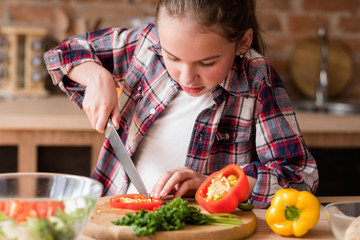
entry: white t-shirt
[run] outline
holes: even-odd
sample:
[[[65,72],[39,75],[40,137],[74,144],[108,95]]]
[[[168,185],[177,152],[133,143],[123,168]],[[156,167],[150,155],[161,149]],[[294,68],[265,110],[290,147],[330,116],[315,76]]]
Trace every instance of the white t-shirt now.
[[[210,91],[198,97],[193,97],[180,90],[175,98],[171,101],[169,105],[162,114],[147,131],[132,157],[133,161],[141,176],[148,191],[151,192],[153,186],[162,174],[166,171],[179,166],[184,166],[189,144],[195,121],[200,112],[213,104],[213,100]],[[127,193],[139,193],[131,182]]]

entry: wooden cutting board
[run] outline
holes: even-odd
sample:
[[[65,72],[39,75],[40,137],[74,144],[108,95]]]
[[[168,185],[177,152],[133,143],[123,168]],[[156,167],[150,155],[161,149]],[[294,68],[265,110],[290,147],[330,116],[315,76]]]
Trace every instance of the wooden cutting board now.
[[[240,216],[243,223],[242,225],[232,228],[220,226],[207,225],[197,226],[186,226],[183,230],[158,232],[153,235],[145,237],[138,237],[133,235],[131,227],[125,226],[116,226],[110,222],[123,217],[127,212],[135,212],[130,210],[115,209],[110,207],[109,200],[110,197],[103,197],[99,199],[97,206],[91,219],[84,230],[83,235],[96,239],[107,240],[115,240],[132,239],[136,240],[140,239],[145,240],[151,239],[156,240],[174,239],[175,240],[222,240],[243,239],[255,232],[257,224],[256,215],[251,211],[244,211],[238,210],[233,213]],[[195,201],[186,199],[191,205],[195,205],[199,207]],[[204,210],[203,213],[207,213]]]

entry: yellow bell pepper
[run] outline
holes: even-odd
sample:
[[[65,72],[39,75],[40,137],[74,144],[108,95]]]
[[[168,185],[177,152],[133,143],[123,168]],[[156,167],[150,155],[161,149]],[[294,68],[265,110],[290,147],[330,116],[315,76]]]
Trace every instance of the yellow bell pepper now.
[[[320,214],[320,204],[317,198],[311,193],[307,191],[300,191],[293,189],[281,189],[276,192],[266,213],[265,218],[267,223],[274,233],[283,236],[293,236],[299,237],[304,235],[317,224]]]

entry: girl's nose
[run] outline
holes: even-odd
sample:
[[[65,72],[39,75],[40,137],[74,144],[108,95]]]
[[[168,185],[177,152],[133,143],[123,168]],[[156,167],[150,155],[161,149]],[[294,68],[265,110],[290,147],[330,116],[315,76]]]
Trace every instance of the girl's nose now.
[[[198,75],[196,72],[196,70],[193,66],[185,64],[184,64],[181,69],[180,80],[181,83],[188,86],[195,81]]]

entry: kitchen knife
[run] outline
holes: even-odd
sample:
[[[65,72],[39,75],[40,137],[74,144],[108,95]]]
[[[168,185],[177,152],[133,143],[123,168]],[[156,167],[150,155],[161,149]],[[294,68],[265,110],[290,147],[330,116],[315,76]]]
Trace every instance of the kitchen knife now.
[[[139,192],[139,193],[144,195],[146,199],[150,197],[143,182],[137,170],[127,152],[115,128],[110,119],[109,118],[105,131],[105,137],[109,140],[110,144],[111,144],[116,156],[117,157],[124,168],[131,181]]]

